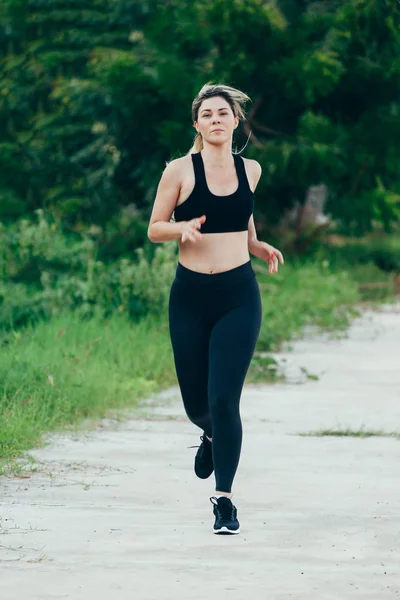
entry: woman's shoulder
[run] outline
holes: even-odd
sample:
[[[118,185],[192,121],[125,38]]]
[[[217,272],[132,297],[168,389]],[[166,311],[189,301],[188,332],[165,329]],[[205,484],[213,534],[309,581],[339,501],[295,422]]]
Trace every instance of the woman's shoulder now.
[[[162,175],[162,180],[168,181],[172,184],[180,184],[191,167],[192,160],[190,154],[182,157],[173,159],[167,162]]]
[[[192,168],[192,162],[191,155],[185,155],[185,156],[173,159],[167,162],[165,168],[164,173],[170,176],[178,175],[182,175],[187,169]]]
[[[257,174],[261,175],[262,170],[261,166],[259,162],[253,159],[242,157],[244,161],[246,168],[247,169],[255,174]]]
[[[191,154],[188,154],[181,157],[177,158],[171,160],[166,163],[166,167],[170,170],[179,170],[184,167],[192,164]]]
[[[250,186],[253,193],[260,179],[262,173],[262,169],[260,163],[254,159],[250,159],[243,157],[246,173],[249,181],[251,185]]]

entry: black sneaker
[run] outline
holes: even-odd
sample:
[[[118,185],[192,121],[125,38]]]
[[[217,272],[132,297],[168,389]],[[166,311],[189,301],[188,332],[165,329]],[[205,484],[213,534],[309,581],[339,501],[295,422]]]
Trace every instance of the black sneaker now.
[[[218,534],[236,534],[240,533],[240,525],[237,516],[237,510],[229,498],[225,497],[216,498],[211,496],[210,500],[214,506],[213,510],[215,517],[215,521],[213,529],[213,533]]]
[[[202,442],[196,454],[194,465],[194,469],[197,476],[202,479],[206,479],[213,473],[214,469],[212,451],[212,443],[207,437],[205,433],[200,438]]]

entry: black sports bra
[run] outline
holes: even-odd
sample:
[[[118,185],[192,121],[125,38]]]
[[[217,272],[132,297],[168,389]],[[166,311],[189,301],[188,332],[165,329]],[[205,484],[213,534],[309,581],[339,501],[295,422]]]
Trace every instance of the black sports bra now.
[[[244,231],[248,229],[248,224],[254,208],[254,195],[250,188],[245,170],[244,162],[241,156],[233,154],[239,184],[237,189],[234,193],[224,196],[212,194],[208,188],[202,156],[200,152],[191,155],[193,163],[195,178],[195,186],[189,197],[174,209],[174,218],[176,222],[187,221],[205,214],[207,219],[200,229],[201,233],[216,233]]]

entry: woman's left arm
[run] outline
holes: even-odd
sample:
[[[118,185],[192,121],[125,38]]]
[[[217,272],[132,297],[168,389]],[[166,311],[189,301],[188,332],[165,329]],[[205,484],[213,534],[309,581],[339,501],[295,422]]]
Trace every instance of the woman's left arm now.
[[[279,250],[269,244],[268,244],[257,239],[257,236],[253,217],[252,215],[249,222],[248,235],[248,247],[249,253],[265,261],[269,267],[269,274],[273,274],[278,272],[278,260],[283,266],[284,262],[282,254]]]
[[[278,272],[278,260],[283,266],[284,262],[282,254],[279,250],[268,244],[257,239],[257,236],[253,214],[249,220],[248,233],[248,247],[249,253],[265,261],[269,267],[269,272],[271,275]],[[251,163],[251,175],[252,191],[254,192],[261,175],[261,166],[255,161],[248,161]]]

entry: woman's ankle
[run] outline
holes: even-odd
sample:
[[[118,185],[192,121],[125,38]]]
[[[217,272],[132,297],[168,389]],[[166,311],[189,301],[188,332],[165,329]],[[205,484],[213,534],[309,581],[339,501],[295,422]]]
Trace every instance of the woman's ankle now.
[[[220,491],[216,491],[214,495],[214,497],[218,497],[217,498],[222,496],[227,497],[230,499],[231,499],[233,495],[230,491],[230,493]]]

